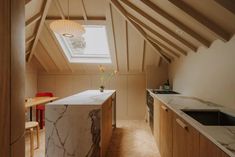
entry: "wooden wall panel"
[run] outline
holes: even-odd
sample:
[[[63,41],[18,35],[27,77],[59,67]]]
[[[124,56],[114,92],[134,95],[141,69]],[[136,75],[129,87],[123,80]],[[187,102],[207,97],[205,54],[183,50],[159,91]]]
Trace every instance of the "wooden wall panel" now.
[[[143,39],[136,31],[132,26],[128,25],[128,34],[129,40],[128,38],[129,47],[128,52],[129,50],[129,61],[130,71],[136,71],[140,72],[142,71],[142,67],[143,51]]]
[[[121,75],[117,75],[105,84],[106,89],[117,89],[117,119],[139,119],[143,120],[145,112],[145,78],[144,74],[127,75],[123,75],[119,74]],[[38,79],[38,91],[42,92],[43,91],[50,91],[61,98],[67,96],[89,89],[98,89],[100,85],[99,75],[93,74],[88,75],[70,74],[66,75],[58,74],[39,74]]]
[[[1,36],[0,41],[0,95],[1,96],[0,103],[0,128],[1,126],[0,135],[0,156],[9,157],[24,156],[24,132],[25,128],[24,115],[24,97],[25,61],[25,33],[24,28],[25,24],[24,15],[24,8],[25,0],[12,1],[14,0],[4,0],[0,2],[0,32]]]

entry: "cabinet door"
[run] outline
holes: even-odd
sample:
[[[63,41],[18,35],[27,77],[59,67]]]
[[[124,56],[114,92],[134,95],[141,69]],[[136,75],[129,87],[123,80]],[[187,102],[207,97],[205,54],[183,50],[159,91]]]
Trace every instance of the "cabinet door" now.
[[[174,113],[173,120],[173,157],[199,157],[199,140],[200,136],[199,132],[187,123],[180,118],[175,114]]]
[[[200,157],[222,157],[222,153],[225,153],[222,151],[213,143],[204,136],[202,135],[200,135]]]
[[[154,102],[154,107],[153,105],[154,113],[154,119],[153,132],[156,143],[159,148],[160,144],[160,108],[161,102],[157,99],[155,97]]]
[[[172,157],[172,130],[172,111],[165,106],[166,105],[161,104],[160,109],[160,148],[159,146],[160,153],[162,157]]]
[[[111,98],[107,100],[102,106],[102,111],[101,128],[101,157],[105,157],[109,144],[112,134],[112,100]]]

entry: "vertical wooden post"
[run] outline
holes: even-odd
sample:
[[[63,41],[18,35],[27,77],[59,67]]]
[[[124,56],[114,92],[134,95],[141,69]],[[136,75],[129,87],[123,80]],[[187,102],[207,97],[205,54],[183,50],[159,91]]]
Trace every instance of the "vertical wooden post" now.
[[[0,129],[0,156],[7,157],[14,157],[25,156],[24,151],[24,130],[25,126],[24,117],[24,94],[25,83],[24,85],[25,75],[25,31],[24,24],[25,26],[24,4],[25,4],[24,0],[1,0],[0,3]]]

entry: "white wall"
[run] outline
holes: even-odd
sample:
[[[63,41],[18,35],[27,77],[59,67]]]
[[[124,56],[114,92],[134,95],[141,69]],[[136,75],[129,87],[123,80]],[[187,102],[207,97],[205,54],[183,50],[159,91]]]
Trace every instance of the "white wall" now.
[[[105,84],[106,89],[117,89],[117,119],[144,119],[145,113],[145,88],[146,90],[145,81],[145,74],[132,74],[126,75],[117,75]],[[87,89],[99,89],[100,83],[99,79],[99,75],[90,75],[68,74],[38,74],[38,91],[51,91],[57,96],[62,98],[63,97],[71,95]]]
[[[190,96],[194,96],[214,102],[222,105],[229,106],[235,108],[235,36],[229,42],[225,43],[219,40],[214,42],[209,49],[205,48],[200,48],[197,53],[190,52],[188,56],[183,57],[170,65],[169,71],[169,75],[173,84],[173,88],[177,91]]]

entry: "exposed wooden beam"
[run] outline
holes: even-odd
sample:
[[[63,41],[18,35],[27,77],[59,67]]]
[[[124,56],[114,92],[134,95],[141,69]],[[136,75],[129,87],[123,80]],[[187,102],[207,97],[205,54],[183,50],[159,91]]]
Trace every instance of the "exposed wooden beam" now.
[[[167,56],[166,58],[166,54],[165,56],[164,53],[160,47],[152,42],[152,41],[148,39],[146,32],[137,24],[129,17],[128,16],[127,12],[121,5],[117,0],[110,0],[111,3],[125,18],[139,33],[144,39],[145,40],[154,48],[159,55],[163,58],[165,62],[170,63],[171,61]]]
[[[162,48],[166,50],[172,54],[174,56],[178,58],[180,57],[180,55],[169,48],[163,44],[161,43],[157,40],[149,36],[149,39],[160,46]]]
[[[26,21],[25,26],[28,27],[32,25],[41,19],[41,13],[39,13],[33,16],[33,17]]]
[[[144,72],[145,63],[146,49],[146,41],[144,39],[143,46],[143,51],[142,64],[142,72]]]
[[[106,21],[106,17],[100,16],[88,16],[87,18],[88,22],[89,20],[92,21]],[[69,19],[72,20],[76,20],[83,21],[84,20],[83,16],[70,16]],[[46,20],[57,20],[61,19],[61,16],[48,16],[47,15]],[[65,19],[67,19],[66,16]]]
[[[111,21],[112,31],[114,42],[114,48],[116,59],[116,65],[117,69],[115,70],[119,71],[119,65],[118,61],[117,52],[116,40],[115,31],[113,17],[113,13],[111,4],[109,4],[109,9]]]
[[[25,0],[25,5],[29,3],[29,2],[33,0]]]
[[[169,0],[170,2],[176,6],[189,15],[200,23],[206,27],[218,36],[221,40],[226,41],[228,41],[230,38],[231,37],[229,33],[225,31],[225,30],[209,19],[196,10],[192,7],[181,0]]]
[[[234,14],[235,14],[235,1],[233,0],[215,0],[216,2],[229,11]]]
[[[28,44],[34,40],[35,38],[35,36],[33,34],[32,36],[26,39],[26,44]]]
[[[142,10],[137,7],[129,1],[125,0],[121,0],[124,4],[142,16],[161,29],[170,35],[183,44],[189,48],[194,51],[197,51],[197,47],[180,36],[158,21],[151,16],[146,13]]]
[[[32,58],[33,54],[34,54],[37,43],[38,42],[41,31],[44,24],[45,19],[49,8],[52,0],[44,0],[44,2],[41,10],[42,14],[42,16],[37,30],[34,42],[32,48],[31,53],[30,53],[28,58],[27,60],[29,63]]]
[[[55,3],[60,15],[62,19],[65,19],[65,14],[64,16],[63,10],[60,4],[59,0],[54,0]]]
[[[180,21],[176,19],[172,16],[149,0],[141,0],[142,4],[143,3],[154,11],[168,20],[174,24],[185,32],[198,41],[204,45],[204,46],[209,47],[211,43],[210,42],[210,41],[200,35],[184,24]]]
[[[128,13],[127,13],[129,17],[141,26],[156,36],[168,44],[172,47],[176,49],[181,53],[184,55],[187,55],[187,51],[186,51],[177,45],[175,44],[171,41],[159,33],[154,30],[154,29],[150,27],[146,24],[141,21],[132,15]]]
[[[85,0],[81,0],[82,6],[83,17],[86,22],[87,20],[87,14],[84,1]]]
[[[127,70],[129,73],[129,44],[128,39],[129,41],[128,36],[128,23],[129,22],[125,21],[125,27],[126,41],[126,45],[127,59]]]

